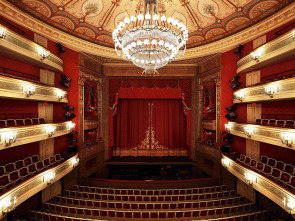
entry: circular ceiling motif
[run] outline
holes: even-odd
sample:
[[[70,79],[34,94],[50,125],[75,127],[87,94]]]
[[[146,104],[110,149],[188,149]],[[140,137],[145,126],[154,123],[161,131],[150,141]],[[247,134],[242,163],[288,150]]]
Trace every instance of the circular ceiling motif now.
[[[294,0],[197,0],[193,1],[189,0],[157,0],[159,12],[164,12],[167,18],[172,17],[176,18],[186,25],[189,32],[189,38],[187,42],[187,47],[189,48],[212,42],[225,37],[251,25],[263,19],[282,8]],[[129,15],[143,13],[143,6],[144,0],[48,0],[7,0],[32,15],[49,24],[86,40],[105,46],[114,47],[113,43],[110,37],[113,31],[117,26],[118,22]]]

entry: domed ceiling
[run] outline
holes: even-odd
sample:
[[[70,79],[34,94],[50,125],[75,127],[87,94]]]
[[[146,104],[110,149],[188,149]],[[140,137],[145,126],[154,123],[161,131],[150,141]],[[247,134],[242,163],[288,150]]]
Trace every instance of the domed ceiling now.
[[[185,24],[189,32],[189,38],[186,46],[189,48],[208,43],[232,34],[257,22],[277,11],[293,0],[156,0],[158,3],[158,8],[159,12],[165,12],[166,16],[176,18]],[[143,0],[8,0],[11,2],[36,17],[49,24],[81,38],[104,46],[113,47],[113,43],[111,34],[120,21],[122,21],[125,17],[133,15],[143,11]]]

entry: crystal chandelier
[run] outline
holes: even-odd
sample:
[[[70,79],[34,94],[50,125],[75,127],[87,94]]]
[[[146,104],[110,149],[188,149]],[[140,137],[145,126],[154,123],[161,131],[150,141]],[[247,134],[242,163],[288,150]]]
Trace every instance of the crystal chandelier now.
[[[158,14],[157,0],[144,0],[144,14],[138,14],[137,17],[131,16],[130,18],[126,17],[123,22],[122,20],[113,32],[112,36],[115,43],[115,49],[118,55],[123,57],[126,60],[130,61],[137,66],[144,69],[143,75],[148,76],[155,76],[159,75],[157,69],[161,68],[174,59],[176,59],[183,55],[186,49],[186,42],[188,38],[188,32],[184,24],[176,19],[171,18],[167,19],[163,13]]]

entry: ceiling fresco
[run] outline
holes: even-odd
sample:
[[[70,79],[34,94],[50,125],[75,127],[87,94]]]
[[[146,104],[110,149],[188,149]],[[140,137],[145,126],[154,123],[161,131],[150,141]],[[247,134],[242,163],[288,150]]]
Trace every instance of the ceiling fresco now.
[[[190,48],[205,44],[225,37],[249,26],[271,15],[294,0],[189,0],[157,0],[159,12],[165,13],[167,17],[171,17],[176,18],[185,24],[189,32],[189,38],[187,42],[187,47]],[[138,14],[143,12],[143,0],[8,0],[28,13],[53,26],[71,34],[95,43],[113,48],[112,32],[115,28],[125,17]]]

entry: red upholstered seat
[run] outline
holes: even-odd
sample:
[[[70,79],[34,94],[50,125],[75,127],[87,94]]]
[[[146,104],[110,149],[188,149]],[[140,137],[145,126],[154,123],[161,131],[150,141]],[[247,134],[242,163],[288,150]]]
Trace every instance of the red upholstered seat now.
[[[275,167],[280,170],[284,171],[285,167],[285,163],[280,161],[276,161],[276,163]]]
[[[14,171],[9,174],[9,178],[10,182],[14,182],[14,184],[22,180],[21,179],[19,176],[19,172],[18,171]]]
[[[15,165],[13,163],[9,163],[4,166],[5,172],[5,173],[9,173],[15,170]]]
[[[289,164],[285,164],[285,168],[284,171],[290,174],[293,174],[294,172],[294,166]]]
[[[4,127],[8,124],[6,124],[6,120],[0,120],[0,127]]]
[[[34,164],[30,164],[32,165],[29,165],[28,169],[29,173],[33,174],[37,172],[36,165]]]
[[[192,212],[191,216],[195,218],[198,217],[199,217],[200,213],[201,212],[195,210],[193,211]]]
[[[251,159],[248,157],[247,156],[244,163],[248,165],[250,165]]]
[[[190,211],[185,211],[184,213],[184,217],[192,217],[192,212]]]
[[[32,124],[39,124],[39,119],[37,118],[32,118],[31,121],[32,119]]]
[[[15,119],[8,119],[6,120],[7,126],[15,126],[16,124],[16,123]]]
[[[162,208],[162,204],[158,203],[156,204],[154,204],[154,208],[157,209],[161,209]]]
[[[108,214],[108,212],[104,210],[100,210],[100,216],[107,216]]]
[[[207,216],[208,212],[208,210],[201,210],[200,214],[201,218],[203,216]]]
[[[31,164],[32,164],[32,160],[31,157],[26,158],[24,160],[24,164],[27,166]]]
[[[257,124],[261,124],[262,122],[262,120],[260,119],[256,119],[255,123]]]
[[[159,216],[158,212],[151,212],[150,215],[150,217],[156,219],[154,218],[158,218],[158,214]]]
[[[141,213],[139,212],[133,212],[133,218],[141,218]]]
[[[32,125],[32,119],[28,118],[26,118],[25,121],[25,125]]]
[[[20,177],[22,177],[24,179],[28,177],[29,176],[28,169],[27,167],[24,167],[20,169],[19,172]]]
[[[111,217],[116,217],[116,212],[114,211],[108,211],[108,216]]]
[[[124,214],[125,218],[129,218],[128,219],[132,218],[133,214],[131,211],[128,211],[124,212]]]
[[[265,164],[269,163],[268,162],[268,157],[266,156],[261,156],[260,162],[261,162]]]
[[[85,216],[91,216],[92,214],[92,213],[91,209],[88,209],[84,208],[84,212]]]
[[[24,119],[16,119],[15,121],[17,126],[24,126],[25,124]]]
[[[267,165],[268,164],[270,166],[274,167],[276,163],[276,160],[272,158],[269,158],[268,161]]]
[[[62,158],[61,155],[59,153],[55,155],[55,161],[58,162],[62,161]],[[85,189],[86,192],[90,192],[90,189],[88,187],[84,187],[87,188]],[[87,190],[86,189],[87,189]]]
[[[19,169],[23,167],[24,165],[24,164],[23,160],[18,160],[20,161],[17,161],[13,164],[15,164],[15,169]]]
[[[100,207],[100,202],[98,201],[94,201],[93,203],[93,207]]]
[[[5,170],[3,166],[0,166],[0,176],[4,175],[5,174]]]
[[[159,212],[159,218],[164,219],[167,217],[167,215],[166,212]],[[172,212],[173,214],[169,214],[171,218],[174,218],[175,217],[175,213],[174,212]],[[173,214],[174,214],[174,215]]]
[[[56,163],[55,157],[53,156],[49,158],[51,166],[52,165]]]
[[[44,221],[48,220],[49,221],[50,219],[48,214],[44,213],[42,213],[42,220],[46,220]]]
[[[257,170],[261,171],[265,170],[264,169],[265,164],[261,162],[258,162],[257,164],[257,168],[256,166]]]
[[[169,209],[170,208],[170,204],[169,203],[165,203],[163,204],[162,205],[162,209]]]
[[[230,212],[230,208],[224,208],[223,210],[223,214],[229,214]]]
[[[40,161],[36,163],[37,170],[39,171],[43,169],[44,168],[43,161]]]
[[[276,122],[276,126],[280,127],[284,127],[286,122],[283,120],[277,120]]]
[[[150,218],[150,213],[148,212],[142,212],[142,218]]]
[[[2,189],[7,186],[10,182],[9,177],[8,175],[2,175],[0,178],[0,188]]]
[[[255,159],[251,159],[250,167],[255,168],[256,168],[257,164],[257,161]]]
[[[44,118],[39,118],[39,123],[41,124],[45,124],[46,123]]]
[[[88,195],[88,194],[89,193],[85,192],[80,193],[82,194],[82,198],[89,198]]]
[[[180,218],[184,217],[184,212],[182,211],[177,211],[175,214],[176,218]]]

